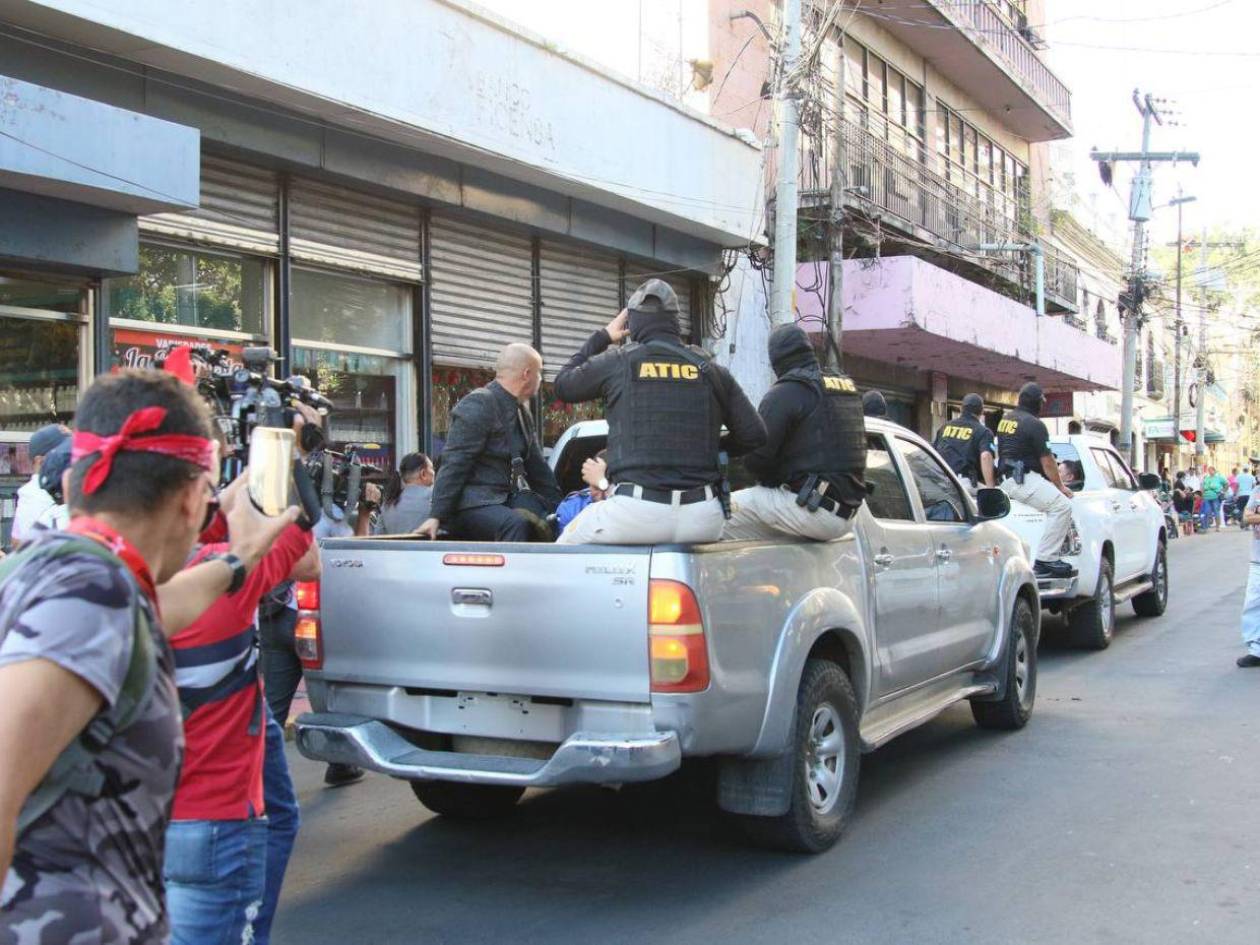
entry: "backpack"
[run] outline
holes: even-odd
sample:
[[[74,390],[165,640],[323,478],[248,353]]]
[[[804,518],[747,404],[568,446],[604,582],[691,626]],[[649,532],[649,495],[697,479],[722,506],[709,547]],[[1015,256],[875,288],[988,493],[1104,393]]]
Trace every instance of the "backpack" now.
[[[125,679],[113,707],[102,709],[57,757],[41,781],[22,806],[16,827],[19,836],[63,797],[72,792],[91,798],[100,797],[105,787],[105,777],[97,763],[97,757],[115,735],[125,730],[139,718],[156,673],[156,655],[152,637],[153,625],[147,611],[140,603],[141,593],[137,587],[133,605],[133,645]],[[26,569],[40,569],[58,559],[77,553],[90,555],[115,564],[119,560],[100,543],[89,538],[69,537],[29,544],[0,562],[0,588],[7,584]],[[0,626],[0,642],[9,629]]]

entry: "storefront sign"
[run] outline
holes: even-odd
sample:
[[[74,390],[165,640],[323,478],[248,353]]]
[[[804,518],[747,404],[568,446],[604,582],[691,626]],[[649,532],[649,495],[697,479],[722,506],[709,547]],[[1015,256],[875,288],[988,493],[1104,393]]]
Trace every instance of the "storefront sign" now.
[[[243,346],[236,343],[210,339],[171,335],[148,331],[118,328],[113,330],[113,364],[115,370],[125,368],[156,369],[167,352],[174,347],[193,345],[206,345],[218,350],[226,350],[230,357],[227,365],[214,367],[215,372],[229,377],[237,368],[243,367],[242,355]]]
[[[1144,422],[1144,437],[1149,440],[1158,439],[1172,439],[1174,435],[1174,422],[1172,418],[1168,418]]]

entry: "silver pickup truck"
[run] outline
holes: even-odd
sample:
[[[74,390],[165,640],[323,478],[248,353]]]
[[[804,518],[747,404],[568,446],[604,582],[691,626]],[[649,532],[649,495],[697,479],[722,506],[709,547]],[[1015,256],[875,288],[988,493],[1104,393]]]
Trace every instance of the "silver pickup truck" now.
[[[323,545],[322,609],[303,614],[298,636],[314,711],[297,719],[297,745],[308,758],[354,764],[409,781],[420,802],[440,814],[479,818],[507,812],[527,787],[636,782],[664,778],[690,758],[716,758],[719,806],[739,816],[754,839],[783,848],[818,852],[836,842],[854,805],[861,756],[964,699],[982,728],[1021,729],[1033,709],[1040,613],[1035,580],[1019,539],[997,521],[1010,510],[1003,492],[983,489],[974,500],[922,439],[895,424],[868,419],[868,478],[875,490],[856,518],[852,535],[827,544],[781,540],[686,546],[629,547],[431,542],[406,538],[334,539]],[[607,428],[598,421],[567,437],[553,459],[563,486],[572,484],[583,459],[603,447]]]

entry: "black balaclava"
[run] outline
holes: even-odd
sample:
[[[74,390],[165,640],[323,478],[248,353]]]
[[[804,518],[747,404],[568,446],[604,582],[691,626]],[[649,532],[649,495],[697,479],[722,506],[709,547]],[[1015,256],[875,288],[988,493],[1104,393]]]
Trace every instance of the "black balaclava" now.
[[[768,340],[768,356],[777,377],[783,377],[787,372],[797,368],[818,368],[817,357],[806,333],[798,326],[794,324],[778,325],[771,333]]]
[[[862,402],[864,415],[870,417],[887,417],[887,404],[884,395],[878,390],[869,390],[863,395]]]
[[[983,414],[984,403],[982,397],[978,394],[974,393],[970,393],[963,398],[962,405],[963,414],[978,418]]]
[[[1018,399],[1019,406],[1035,416],[1039,415],[1044,404],[1045,396],[1039,385],[1034,382],[1029,382],[1020,389]]]
[[[661,279],[649,279],[639,286],[626,305],[629,313],[628,326],[631,341],[640,343],[657,339],[680,339],[678,320],[679,307],[677,297],[673,289]]]

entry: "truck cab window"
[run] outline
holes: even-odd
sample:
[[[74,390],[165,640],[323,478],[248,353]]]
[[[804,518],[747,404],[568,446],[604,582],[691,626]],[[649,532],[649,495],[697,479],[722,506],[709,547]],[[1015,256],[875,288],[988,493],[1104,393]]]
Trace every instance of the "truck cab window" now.
[[[902,478],[889,452],[889,448],[883,436],[870,433],[867,438],[867,451],[865,481],[874,486],[874,491],[869,496],[866,504],[876,519],[910,521],[915,521],[913,509]]]
[[[964,523],[968,520],[967,505],[960,488],[941,463],[915,442],[899,438],[899,445],[911,470],[913,479],[923,505],[926,517],[930,522],[943,522]]]

